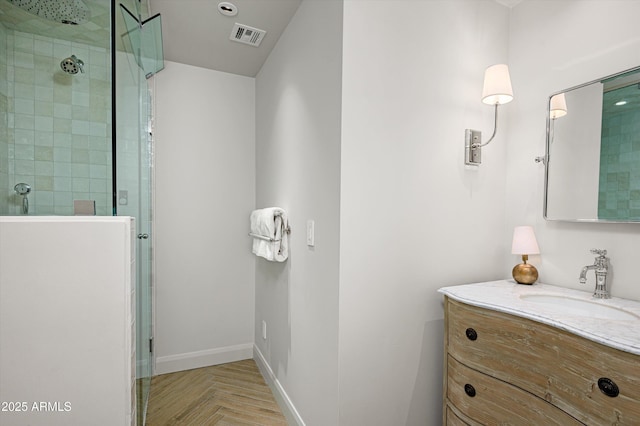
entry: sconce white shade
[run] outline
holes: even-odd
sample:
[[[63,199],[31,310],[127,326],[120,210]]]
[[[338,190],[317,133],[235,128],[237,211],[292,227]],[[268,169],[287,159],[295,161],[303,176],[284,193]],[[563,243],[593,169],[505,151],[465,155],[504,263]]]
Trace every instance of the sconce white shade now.
[[[566,103],[565,94],[561,93],[553,96],[550,101],[550,119],[556,119],[565,116],[567,113],[567,107]]]
[[[513,100],[513,92],[508,67],[506,64],[497,64],[487,68],[485,72],[482,96],[482,102],[490,105],[505,104]]]
[[[518,226],[514,228],[512,247],[512,254],[526,255],[533,254],[539,254],[540,252],[533,228],[530,226]]]

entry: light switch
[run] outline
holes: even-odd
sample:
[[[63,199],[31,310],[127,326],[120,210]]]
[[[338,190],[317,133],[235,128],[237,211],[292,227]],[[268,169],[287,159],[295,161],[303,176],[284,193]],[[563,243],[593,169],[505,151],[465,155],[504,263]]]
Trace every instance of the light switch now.
[[[308,220],[307,223],[307,244],[310,248],[315,246],[315,224],[314,220]]]

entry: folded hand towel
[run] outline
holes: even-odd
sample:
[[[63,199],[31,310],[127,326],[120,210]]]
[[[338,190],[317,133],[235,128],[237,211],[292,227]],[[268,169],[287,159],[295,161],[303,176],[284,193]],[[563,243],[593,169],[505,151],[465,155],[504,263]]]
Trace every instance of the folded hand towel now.
[[[284,262],[288,257],[288,237],[286,231],[288,228],[288,220],[286,212],[282,209],[277,207],[253,210],[250,217],[251,233],[254,237],[252,252],[257,255],[271,261]]]

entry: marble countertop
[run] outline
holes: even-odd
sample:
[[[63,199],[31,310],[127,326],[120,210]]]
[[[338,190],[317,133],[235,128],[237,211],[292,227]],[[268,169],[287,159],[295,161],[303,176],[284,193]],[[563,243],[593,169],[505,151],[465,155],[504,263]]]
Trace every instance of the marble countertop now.
[[[439,288],[439,292],[453,299],[464,303],[526,318],[558,328],[613,348],[640,355],[640,302],[632,300],[613,297],[609,299],[592,299],[592,292],[582,291],[539,283],[532,285],[521,285],[512,280],[495,281]],[[528,297],[545,296],[549,295],[580,300],[601,305],[609,306],[629,314],[627,319],[610,319],[601,314],[597,317],[581,314],[578,309],[571,309],[558,304],[540,302]]]

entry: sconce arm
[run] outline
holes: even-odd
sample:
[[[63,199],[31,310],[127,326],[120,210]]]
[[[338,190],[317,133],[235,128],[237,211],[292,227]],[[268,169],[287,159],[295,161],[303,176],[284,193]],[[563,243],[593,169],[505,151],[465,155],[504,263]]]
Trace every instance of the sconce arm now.
[[[487,145],[493,140],[496,135],[497,131],[498,113],[498,108],[499,104],[497,102],[494,107],[494,128],[492,136],[484,143],[480,144],[472,144],[470,148],[474,149],[486,146]]]

